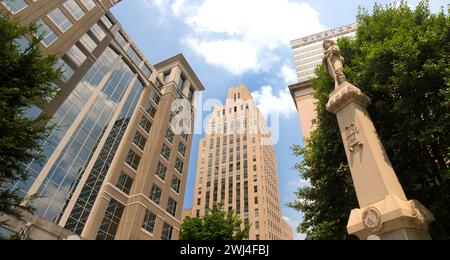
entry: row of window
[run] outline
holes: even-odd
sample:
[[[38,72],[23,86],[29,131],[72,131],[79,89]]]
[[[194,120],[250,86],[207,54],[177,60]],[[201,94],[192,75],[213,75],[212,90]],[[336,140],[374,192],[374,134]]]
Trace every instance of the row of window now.
[[[150,211],[147,210],[144,219],[142,226],[142,228],[149,232],[153,234],[155,226],[156,226],[157,216]],[[161,240],[170,240],[172,237],[173,229],[174,228],[165,222],[164,221],[163,228],[161,235]]]
[[[85,10],[74,0],[67,0],[60,9],[59,7],[50,12],[46,17],[59,29],[60,33],[64,33],[71,28],[73,24],[83,18],[86,13],[94,8],[96,4],[91,0],[80,0],[81,3]],[[38,29],[37,33],[42,39],[41,43],[47,48],[59,38],[59,33],[55,32],[43,19],[37,20]],[[127,49],[127,53],[133,62],[140,67],[147,78],[151,75],[152,71],[147,64],[141,64],[143,60],[131,46]],[[12,13],[17,13],[29,5],[24,0],[7,0],[3,2]],[[79,40],[89,52],[93,51],[97,45],[89,36],[90,35],[86,34]],[[84,59],[75,59],[74,62],[79,66],[86,58],[81,55],[80,51],[76,49],[68,50],[77,57],[81,57]],[[95,25],[91,30],[100,40],[104,38],[106,34],[102,31],[100,34],[101,28]],[[127,43],[123,36],[122,37],[120,32],[116,34],[116,39],[125,50]],[[105,15],[100,19],[108,29],[112,27],[112,23]],[[73,69],[63,64],[63,68],[67,75],[68,74],[73,73]],[[66,12],[70,14],[71,18],[66,15]],[[67,76],[63,78],[67,81]],[[99,35],[95,33],[99,31]]]
[[[106,34],[99,24],[95,23],[90,29],[90,30],[83,35],[80,39],[78,44],[73,45],[66,53],[58,62],[55,66],[60,67],[63,73],[61,79],[64,82],[68,81],[74,74],[75,70],[72,66],[80,67],[87,59],[85,52],[92,53],[96,49],[98,45],[106,36]],[[46,41],[51,38],[45,37],[42,41],[48,44],[52,43]],[[40,29],[41,30],[49,27],[44,24]],[[69,65],[67,62],[69,59],[73,65]],[[80,49],[81,45],[85,50]],[[42,19],[40,22],[43,23]]]
[[[60,33],[64,33],[72,27],[74,23],[80,20],[84,16],[86,12],[91,10],[95,7],[95,3],[91,0],[80,0],[85,9],[84,11],[75,0],[67,0],[63,5],[63,9],[58,7],[49,13],[47,17],[58,29]],[[46,47],[50,46],[53,43],[58,39],[59,33],[55,32],[43,19],[37,21],[38,29],[38,34],[42,39],[41,43]],[[102,17],[102,21],[106,21],[109,20],[105,17]],[[69,13],[71,18],[66,17],[66,13]]]
[[[136,170],[139,166],[139,162],[141,161],[141,157],[132,150],[130,150],[127,157],[125,161],[130,167]],[[156,176],[164,182],[166,177],[167,171],[167,167],[165,166],[160,162],[158,162],[158,165],[156,171]],[[180,193],[181,181],[178,177],[174,176],[172,178],[171,187],[176,193]],[[179,160],[177,160],[175,167],[180,173],[180,167],[182,171],[183,165],[183,161]],[[128,186],[127,191],[121,190],[128,194],[131,187],[131,183],[129,188]],[[132,184],[132,179],[131,182]]]
[[[67,10],[77,21],[81,19],[84,15],[85,13],[80,7],[75,0],[69,0],[63,4],[64,6]],[[7,7],[14,15],[27,7],[28,7],[28,3],[24,0],[5,0],[1,2],[1,3]],[[96,3],[92,0],[80,0],[80,1],[87,11],[91,10],[95,7]],[[35,2],[38,0],[33,0],[31,1]]]
[[[158,185],[154,184],[151,189],[150,191],[149,198],[155,203],[159,205],[161,203],[162,191],[162,190]],[[170,197],[169,198],[167,204],[166,211],[173,216],[176,216],[177,201],[174,199]]]
[[[126,37],[124,37],[122,32],[118,32],[115,36],[116,41],[123,50],[127,53],[129,57],[142,71],[144,75],[148,78],[149,78],[152,73],[152,71],[148,65],[144,63],[143,64],[143,59],[141,58],[137,52],[129,43],[126,39]]]

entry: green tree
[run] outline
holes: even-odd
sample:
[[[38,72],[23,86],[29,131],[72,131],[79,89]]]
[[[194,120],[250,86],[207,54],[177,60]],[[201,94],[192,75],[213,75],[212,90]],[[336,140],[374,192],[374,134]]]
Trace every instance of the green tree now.
[[[19,195],[14,185],[18,182],[25,181],[30,177],[25,165],[35,159],[38,163],[43,157],[40,143],[48,134],[50,127],[45,126],[48,118],[43,116],[33,119],[25,115],[27,110],[33,107],[40,107],[56,93],[53,84],[61,75],[60,69],[53,68],[57,58],[53,55],[44,55],[39,48],[39,38],[35,37],[37,29],[36,25],[22,26],[17,22],[5,17],[0,17],[0,142],[0,214],[7,214],[21,218],[21,210],[32,211],[30,207],[21,205],[25,198]],[[26,40],[25,36],[34,38],[30,41]]]
[[[230,213],[224,213],[222,204],[209,211],[209,214],[201,218],[199,217],[194,218],[188,217],[184,220],[181,226],[180,237],[181,240],[242,240],[248,238],[249,234],[250,226],[245,224],[241,230],[242,220],[235,213],[234,211]]]
[[[359,27],[355,39],[342,39],[338,41],[346,61],[345,72],[349,81],[362,89],[372,100],[372,105],[368,109],[389,157],[408,198],[418,200],[431,210],[437,220],[429,227],[433,239],[450,239],[450,229],[450,57],[450,20],[449,11],[442,10],[435,15],[430,12],[428,1],[421,1],[414,11],[403,0],[399,5],[392,4],[384,7],[376,3],[371,15],[365,10],[360,10],[358,17]],[[293,147],[294,153],[304,157],[304,161],[296,166],[303,178],[310,180],[312,186],[297,190],[298,201],[291,202],[290,206],[304,213],[304,219],[298,228],[300,232],[306,233],[308,239],[353,239],[347,235],[346,226],[351,209],[358,206],[337,122],[336,117],[325,109],[329,94],[333,88],[333,84],[321,67],[316,72],[318,77],[313,83],[318,101],[316,129],[307,144],[306,148]]]

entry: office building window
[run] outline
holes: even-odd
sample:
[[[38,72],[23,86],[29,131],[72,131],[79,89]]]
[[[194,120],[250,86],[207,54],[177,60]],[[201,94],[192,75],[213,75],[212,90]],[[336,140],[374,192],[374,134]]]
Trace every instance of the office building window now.
[[[139,66],[141,64],[142,60],[134,49],[135,48],[130,47],[127,52],[127,53],[132,61],[137,65]]]
[[[125,49],[125,47],[126,47],[128,43],[119,31],[115,36],[115,39],[122,48]]]
[[[85,34],[81,37],[80,41],[85,48],[91,53],[94,51],[97,46],[97,44],[88,34]]]
[[[254,199],[254,203],[255,205],[258,204],[258,197],[255,197]]]
[[[152,88],[150,95],[151,98],[155,103],[157,105],[159,104],[160,100],[161,99],[159,94],[153,89]]]
[[[178,158],[177,157],[175,165],[175,169],[180,173],[182,174],[183,172],[183,168],[184,164],[182,160]]]
[[[36,24],[37,26],[37,35],[42,38],[41,43],[46,47],[50,46],[50,45],[58,39],[58,35],[51,29],[50,28],[43,20],[39,20]]]
[[[146,65],[144,65],[142,69],[143,74],[148,78],[148,76],[149,78],[152,72],[150,68]]]
[[[160,162],[158,162],[158,164],[156,172],[156,176],[158,176],[163,182],[165,179],[167,171],[167,167]]]
[[[61,80],[64,82],[68,81],[73,75],[76,72],[64,61],[65,60],[59,59],[57,64],[56,65],[57,68],[61,68],[62,73]]]
[[[1,2],[4,5],[14,14],[22,10],[28,6],[28,4],[23,0],[6,0]]]
[[[178,151],[184,158],[186,151],[187,147],[186,146],[183,142],[180,142],[178,147]]]
[[[148,210],[146,210],[146,212],[143,223],[142,228],[151,233],[155,232],[154,231],[154,229],[156,222],[156,220],[157,216]]]
[[[113,25],[113,24],[110,19],[106,16],[105,15],[101,17],[101,21],[102,21],[106,28],[110,29]]]
[[[178,86],[181,91],[183,91],[187,80],[185,76],[183,75],[185,74],[181,74],[180,79],[178,83]]]
[[[81,3],[85,6],[87,10],[92,10],[96,5],[93,0],[81,0]]]
[[[122,172],[118,179],[116,186],[118,188],[124,192],[124,193],[129,194],[130,191],[133,183],[133,178],[132,178],[127,174],[123,172]]]
[[[15,39],[14,38],[14,43],[17,47],[17,48],[20,53],[24,53],[30,46],[30,42],[27,38],[23,36],[20,36]],[[1,18],[1,13],[0,16]]]
[[[75,1],[76,0],[67,0],[63,5],[66,9],[73,17],[76,21],[79,21],[85,14],[83,10],[81,8]]]
[[[150,101],[148,101],[145,106],[144,108],[147,113],[153,118],[155,117],[157,110],[154,106]]]
[[[165,135],[166,139],[170,142],[168,143],[173,143],[174,137],[175,136],[173,132],[170,127],[169,127],[166,133],[166,137]]]
[[[142,150],[144,150],[147,139],[139,132],[136,132],[133,142],[136,145]]]
[[[87,58],[85,54],[75,45],[68,50],[66,54],[77,66],[81,66],[83,63]]]
[[[101,28],[97,23],[93,25],[90,30],[97,39],[99,42],[103,40],[106,36],[106,34],[102,28]]]
[[[163,76],[165,84],[166,83],[168,83],[171,77],[171,70],[164,72]]]
[[[173,216],[177,215],[176,214],[176,212],[177,202],[173,199],[169,197],[168,203],[167,206],[167,212]]]
[[[140,126],[145,130],[145,132],[149,133],[151,129],[152,125],[150,121],[144,116],[143,115],[140,122]]]
[[[181,192],[180,191],[181,185],[181,180],[174,176],[172,178],[171,188],[177,193]]]
[[[165,144],[164,143],[161,151],[161,156],[168,161],[170,160],[170,156],[171,152],[169,147]]]
[[[259,226],[259,221],[255,221],[255,227],[258,231],[260,227]]]
[[[121,218],[123,213],[124,207],[122,204],[117,201],[113,199],[111,199],[107,207],[104,218],[103,219],[96,239],[99,240],[114,240]]]
[[[141,159],[142,158],[138,155],[132,150],[130,150],[126,159],[126,163],[135,170],[137,170]]]
[[[67,31],[73,24],[64,14],[59,8],[57,8],[47,15],[49,16],[48,17],[63,33]]]
[[[158,186],[154,185],[153,186],[151,190],[149,198],[154,202],[157,204],[159,204],[161,199],[162,191]]]
[[[164,223],[162,232],[161,236],[161,240],[170,240],[172,239],[173,227],[166,223]]]
[[[188,100],[192,103],[194,100],[195,90],[191,89],[190,89],[188,97]]]

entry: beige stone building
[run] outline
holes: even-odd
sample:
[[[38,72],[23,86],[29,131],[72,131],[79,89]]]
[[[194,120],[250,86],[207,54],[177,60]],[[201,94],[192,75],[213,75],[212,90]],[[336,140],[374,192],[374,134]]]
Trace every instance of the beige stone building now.
[[[297,39],[291,42],[291,48],[292,48],[298,83],[289,86],[290,90],[298,111],[300,119],[303,138],[305,141],[310,137],[316,118],[316,101],[314,98],[314,90],[310,81],[315,77],[315,70],[318,65],[322,64],[323,56],[323,41],[330,39],[335,40],[341,37],[352,37],[355,35],[357,28],[357,24],[353,23],[312,35]]]
[[[226,104],[214,107],[213,114],[207,123],[206,136],[200,140],[194,195],[193,207],[190,213],[185,213],[186,216],[203,216],[212,208],[222,203],[226,212],[233,210],[242,218],[244,223],[251,224],[249,239],[256,240],[280,240],[284,238],[283,232],[283,222],[280,209],[280,200],[278,179],[276,158],[271,139],[271,133],[245,85],[229,90]]]
[[[281,239],[284,240],[293,240],[293,229],[283,218],[282,220],[282,228],[281,226],[282,231],[282,235]]]
[[[108,10],[119,1],[93,0],[7,0],[0,3],[1,15],[17,18],[25,25],[36,21],[40,26],[37,33],[43,37],[40,44],[44,52],[57,54],[64,73],[56,87],[57,93],[54,98],[40,107],[32,107],[27,110],[27,116],[35,117],[43,113],[52,116],[50,123],[58,126],[43,144],[46,159],[42,165],[32,161],[27,167],[31,174],[30,181],[17,184],[22,195],[36,194],[40,197],[31,203],[37,209],[34,215],[27,215],[24,221],[11,221],[9,226],[1,229],[22,233],[26,239],[63,239],[74,233],[84,239],[178,239],[192,139],[195,94],[205,89],[185,59],[181,54],[154,65],[147,60]],[[185,105],[183,109],[172,109],[175,100]],[[18,39],[19,46],[27,46],[28,39]],[[179,131],[181,126],[187,131]]]

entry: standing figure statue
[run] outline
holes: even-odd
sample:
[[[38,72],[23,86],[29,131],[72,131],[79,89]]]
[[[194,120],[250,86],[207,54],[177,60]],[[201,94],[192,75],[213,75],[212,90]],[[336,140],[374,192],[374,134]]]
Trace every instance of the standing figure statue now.
[[[336,88],[346,82],[346,77],[343,71],[344,65],[344,58],[340,54],[340,49],[338,45],[334,41],[330,40],[325,40],[323,44],[324,52],[325,56],[323,60],[324,66],[329,74],[336,84]]]

